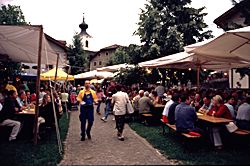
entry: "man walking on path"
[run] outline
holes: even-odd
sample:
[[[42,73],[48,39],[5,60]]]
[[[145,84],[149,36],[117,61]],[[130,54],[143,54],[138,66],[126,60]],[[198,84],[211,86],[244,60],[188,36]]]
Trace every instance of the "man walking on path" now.
[[[91,135],[90,132],[93,124],[94,118],[94,103],[97,103],[98,98],[97,97],[95,91],[90,88],[90,82],[91,81],[87,80],[85,82],[85,88],[79,92],[77,99],[77,100],[80,104],[80,113],[79,118],[81,122],[81,141],[85,141],[85,130],[88,138],[89,139],[91,139]],[[86,128],[86,119],[88,119],[88,121],[87,130]]]
[[[118,131],[117,135],[119,140],[124,141],[123,131],[124,127],[125,119],[126,109],[126,105],[129,100],[128,94],[124,92],[121,91],[121,88],[123,88],[119,85],[116,86],[117,94],[116,92],[113,96],[112,94],[112,103],[114,106],[113,110],[114,112],[116,123],[116,127]]]

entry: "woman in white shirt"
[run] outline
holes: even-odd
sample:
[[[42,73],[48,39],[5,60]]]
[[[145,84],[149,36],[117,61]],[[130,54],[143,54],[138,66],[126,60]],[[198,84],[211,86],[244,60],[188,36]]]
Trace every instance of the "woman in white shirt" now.
[[[112,95],[112,103],[114,107],[113,106],[113,111],[115,116],[116,124],[116,128],[118,131],[117,135],[119,140],[124,141],[123,131],[124,127],[125,119],[126,109],[126,105],[129,100],[128,94],[124,92],[121,91],[122,87],[119,85],[117,85],[116,88],[117,92],[116,93]]]

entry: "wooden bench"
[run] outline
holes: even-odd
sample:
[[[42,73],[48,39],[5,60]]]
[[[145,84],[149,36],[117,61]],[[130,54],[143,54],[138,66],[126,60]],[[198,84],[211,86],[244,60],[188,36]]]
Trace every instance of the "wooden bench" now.
[[[149,125],[150,123],[150,119],[152,122],[152,120],[154,116],[155,115],[148,113],[144,113],[146,114],[141,114],[141,115],[143,119],[142,118],[144,125]]]
[[[233,132],[233,134],[242,135],[250,135],[250,131],[249,130],[245,130],[241,129],[238,128],[237,130]]]
[[[163,134],[165,134],[165,128],[163,127],[167,126],[168,128],[174,130],[172,131],[176,131],[176,125],[172,125],[168,123],[165,123],[161,118],[161,121],[163,125],[162,124],[163,130]],[[200,136],[196,136],[185,133],[178,133],[181,135],[187,138],[200,138]]]
[[[148,114],[150,113],[146,114],[142,114],[142,116],[148,117],[152,117],[154,115],[152,114]]]

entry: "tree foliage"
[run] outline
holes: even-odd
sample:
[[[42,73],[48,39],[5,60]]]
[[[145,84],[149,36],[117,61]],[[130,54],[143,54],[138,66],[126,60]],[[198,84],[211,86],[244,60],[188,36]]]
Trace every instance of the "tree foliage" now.
[[[107,64],[107,66],[112,65],[127,63],[131,62],[130,61],[130,58],[128,54],[128,52],[127,52],[125,47],[121,47],[117,49],[116,49],[115,53],[112,55]]]
[[[137,45],[133,44],[131,44],[127,47],[122,47],[118,48],[112,57],[111,56],[109,63],[108,61],[108,65],[112,65],[125,63],[132,64],[137,64],[142,61],[144,60],[142,56],[142,54],[141,47]]]
[[[20,6],[18,6],[7,4],[9,5],[1,5],[0,8],[0,24],[13,25],[25,25],[30,24],[25,21],[25,18],[21,9]]]
[[[207,14],[202,12],[205,7],[197,9],[188,6],[191,2],[191,0],[149,0],[149,3],[145,5],[145,10],[141,10],[140,19],[139,24],[138,22],[139,27],[136,33],[140,36],[141,42],[144,42],[143,48],[143,52],[148,59],[153,59],[157,57],[164,56],[179,52],[183,50],[183,46],[195,43],[211,37],[211,31],[202,31],[208,26],[204,22],[203,17]]]
[[[120,70],[118,74],[115,76],[115,80],[119,83],[123,85],[132,86],[130,85],[134,84],[138,83],[143,84],[147,82],[146,78],[147,78],[146,74],[147,75],[146,71],[144,69],[140,68],[137,66],[138,67],[125,69]]]
[[[69,63],[70,67],[71,65],[71,71],[70,69],[72,75],[78,74],[84,72],[88,70],[88,64],[89,66],[88,60],[85,53],[84,52],[83,46],[80,35],[76,33],[75,34],[73,37],[73,45],[69,45],[67,52]]]
[[[197,9],[190,7],[191,0],[149,0],[145,7],[141,12],[138,25],[139,27],[135,34],[138,34],[142,43],[145,43],[142,47],[142,53],[145,60],[149,60],[183,51],[183,46],[195,43],[203,40],[212,37],[211,31],[204,31],[204,28],[208,27],[203,18],[207,14],[203,12],[204,7]],[[160,69],[163,77],[163,85],[166,77],[166,69]]]

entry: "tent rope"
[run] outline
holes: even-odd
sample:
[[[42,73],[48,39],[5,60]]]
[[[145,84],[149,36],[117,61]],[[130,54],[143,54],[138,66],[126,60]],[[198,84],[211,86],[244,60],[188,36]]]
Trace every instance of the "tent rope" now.
[[[52,104],[53,108],[54,117],[56,129],[57,139],[59,153],[60,155],[64,154],[61,152],[63,152],[62,143],[61,141],[59,128],[57,118],[55,107],[55,102],[54,104],[55,98],[54,100],[53,90],[51,82],[51,78],[49,76],[49,83],[51,91]],[[45,51],[47,66],[48,66],[49,62],[48,64],[48,59],[47,50],[46,43],[45,46]]]

